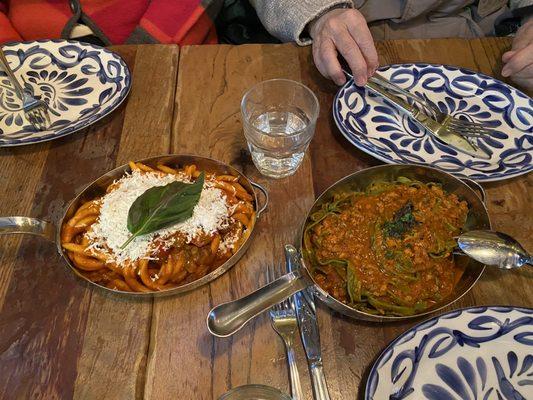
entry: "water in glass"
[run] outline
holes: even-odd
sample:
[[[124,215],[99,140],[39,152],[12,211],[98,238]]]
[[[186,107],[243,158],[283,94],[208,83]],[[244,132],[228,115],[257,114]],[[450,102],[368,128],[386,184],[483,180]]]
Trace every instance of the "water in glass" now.
[[[285,176],[294,172],[303,160],[308,143],[293,139],[289,136],[305,129],[310,121],[303,111],[297,110],[296,112],[286,111],[275,111],[267,112],[258,116],[252,123],[255,128],[264,133],[253,140],[249,141],[249,148],[254,162],[260,171],[266,175],[280,177]]]
[[[295,172],[303,160],[306,150],[313,135],[319,108],[316,96],[306,87],[298,82],[282,79],[275,79],[260,83],[248,91],[244,97],[241,106],[243,120],[244,132],[253,161],[256,166],[262,174],[270,177],[279,178],[291,175]]]

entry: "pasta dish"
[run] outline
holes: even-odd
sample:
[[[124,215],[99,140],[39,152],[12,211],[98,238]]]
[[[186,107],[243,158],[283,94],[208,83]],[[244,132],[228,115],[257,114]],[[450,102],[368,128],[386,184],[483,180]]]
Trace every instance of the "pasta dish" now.
[[[79,206],[71,218],[64,223],[61,230],[61,244],[67,255],[81,274],[93,282],[114,290],[133,292],[150,292],[171,289],[199,279],[223,264],[236,252],[248,237],[255,222],[256,215],[253,203],[253,196],[238,181],[240,177],[231,175],[218,175],[205,170],[202,174],[195,165],[188,165],[180,169],[165,165],[149,166],[139,163],[130,162],[131,171],[107,187],[106,193]],[[197,182],[200,188],[196,205],[191,206],[191,214],[189,218],[149,233],[133,237],[129,230],[131,208],[136,199],[154,189],[174,182],[193,184]]]
[[[454,237],[460,233],[465,223],[468,211],[467,203],[458,199],[456,195],[447,193],[437,184],[426,184],[401,177],[397,182],[381,182],[373,184],[363,192],[338,192],[331,201],[322,205],[322,209],[311,215],[307,222],[304,233],[304,253],[316,283],[338,300],[364,312],[381,315],[413,315],[439,303],[451,294],[463,271],[456,263],[452,253],[455,246]]]

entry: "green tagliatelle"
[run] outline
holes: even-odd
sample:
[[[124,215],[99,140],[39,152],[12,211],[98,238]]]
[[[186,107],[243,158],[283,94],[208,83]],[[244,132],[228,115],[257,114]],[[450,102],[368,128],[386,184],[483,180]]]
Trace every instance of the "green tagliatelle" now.
[[[303,244],[303,252],[310,265],[314,275],[321,274],[325,278],[334,271],[341,281],[346,295],[344,302],[352,307],[371,314],[399,315],[403,316],[416,314],[432,305],[425,299],[414,300],[403,294],[409,292],[411,285],[420,283],[424,272],[419,272],[420,266],[415,267],[409,255],[411,250],[400,251],[396,248],[389,248],[388,244],[390,240],[402,240],[406,238],[415,242],[418,232],[420,212],[410,200],[398,208],[392,218],[385,220],[377,218],[369,230],[369,241],[374,260],[380,272],[387,277],[387,290],[385,294],[373,285],[366,285],[361,273],[352,263],[349,258],[337,257],[320,258],[317,254],[317,249],[323,248],[324,233],[318,234],[320,225],[329,218],[333,218],[334,224],[342,224],[343,221],[339,219],[343,211],[353,206],[358,200],[365,196],[374,198],[387,193],[400,186],[430,191],[438,188],[440,196],[447,196],[436,183],[424,183],[404,177],[399,177],[396,181],[390,182],[381,181],[372,183],[362,192],[336,193],[331,200],[322,204],[319,210],[310,215],[304,231]],[[452,236],[460,231],[466,219],[466,212],[464,218],[458,223],[449,222],[443,217],[443,223],[446,229],[440,238],[441,232],[434,232],[434,248],[427,249],[427,256],[435,262],[450,260],[455,244]],[[435,195],[434,203],[431,207],[433,213],[438,213],[442,204],[442,198]],[[434,281],[436,285],[441,285],[441,278],[436,274]]]

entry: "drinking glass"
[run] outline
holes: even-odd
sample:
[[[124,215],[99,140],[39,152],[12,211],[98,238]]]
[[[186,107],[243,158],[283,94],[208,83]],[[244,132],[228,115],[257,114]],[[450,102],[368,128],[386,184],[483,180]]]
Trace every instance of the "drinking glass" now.
[[[291,397],[283,393],[279,390],[269,386],[256,384],[251,384],[247,385],[241,386],[232,389],[221,396],[218,400],[287,400],[291,400]]]
[[[281,178],[294,174],[300,165],[310,142],[313,136],[319,111],[318,100],[312,91],[301,83],[285,79],[272,79],[260,83],[251,88],[243,97],[241,105],[244,133],[254,164],[263,175],[275,178]]]

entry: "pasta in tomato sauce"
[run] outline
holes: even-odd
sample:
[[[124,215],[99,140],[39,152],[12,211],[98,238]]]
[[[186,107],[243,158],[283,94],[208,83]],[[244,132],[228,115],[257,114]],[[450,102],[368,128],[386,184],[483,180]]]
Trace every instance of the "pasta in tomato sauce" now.
[[[130,161],[131,172],[108,186],[104,195],[83,203],[63,225],[61,231],[61,244],[67,255],[79,272],[93,282],[111,289],[130,292],[152,292],[172,289],[199,279],[221,266],[238,250],[250,234],[256,218],[253,197],[239,182],[239,176],[215,174],[205,170],[205,179],[199,202],[195,207],[192,216],[185,221],[136,238],[125,249],[120,246],[130,234],[127,229],[127,214],[132,203],[138,196],[151,187],[162,186],[174,181],[193,183],[200,175],[201,171],[194,165],[187,165],[180,169],[165,165],[150,166]]]
[[[311,215],[306,225],[304,236],[304,254],[311,267],[314,280],[336,299],[357,309],[368,313],[382,315],[412,315],[425,310],[442,301],[451,294],[464,270],[457,264],[453,254],[455,243],[454,237],[461,233],[468,214],[468,204],[452,193],[446,193],[440,185],[433,183],[424,183],[401,177],[395,182],[377,182],[368,187],[364,192],[344,191],[337,193],[331,201],[323,204],[321,209]]]

